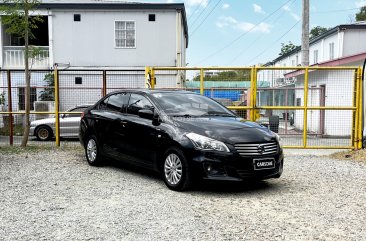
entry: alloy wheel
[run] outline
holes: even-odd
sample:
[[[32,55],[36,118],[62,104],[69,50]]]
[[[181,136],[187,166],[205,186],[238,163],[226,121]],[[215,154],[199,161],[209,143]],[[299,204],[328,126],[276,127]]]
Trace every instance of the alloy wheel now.
[[[164,165],[164,172],[166,180],[170,185],[176,185],[181,181],[183,169],[182,167],[182,163],[180,159],[176,154],[172,153],[166,157]]]

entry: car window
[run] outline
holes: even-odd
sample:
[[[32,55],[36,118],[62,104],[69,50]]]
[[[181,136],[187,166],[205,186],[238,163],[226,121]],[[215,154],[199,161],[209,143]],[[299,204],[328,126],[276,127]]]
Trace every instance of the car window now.
[[[128,100],[128,95],[125,93],[119,93],[110,96],[107,103],[106,102],[106,107],[105,109],[113,111],[123,111],[126,106],[127,106]]]
[[[131,95],[127,109],[127,113],[135,115],[138,115],[138,111],[142,109],[149,109],[153,108],[153,106],[149,100],[145,97],[143,95],[137,94],[131,94]]]
[[[189,116],[218,116],[235,116],[234,114],[223,106],[211,99],[207,97],[192,93],[172,93],[169,92],[165,93],[154,93],[153,96],[157,103],[167,115],[178,116],[176,115]]]
[[[102,110],[105,109],[106,109],[109,98],[108,96],[107,98],[106,98],[102,101],[99,103],[98,109]]]

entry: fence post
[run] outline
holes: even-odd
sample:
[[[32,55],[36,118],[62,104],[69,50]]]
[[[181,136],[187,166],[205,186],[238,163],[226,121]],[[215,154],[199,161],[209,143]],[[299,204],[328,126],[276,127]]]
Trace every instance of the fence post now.
[[[106,70],[103,70],[103,84],[102,95],[103,97],[106,96],[106,86],[107,88],[106,84],[107,80],[106,82]]]
[[[204,70],[202,67],[200,70],[200,94],[203,95],[204,95]]]
[[[359,90],[359,100],[358,98],[359,104],[358,108],[359,114],[359,120],[358,140],[358,149],[362,149],[362,139],[363,128],[362,130],[363,122],[363,101],[363,90],[362,69],[360,66],[358,69],[359,87],[358,92]]]
[[[256,98],[256,92],[257,72],[256,74],[257,70],[255,66],[251,68],[251,77],[250,94],[250,117],[250,121],[254,121],[256,120],[255,116]]]
[[[307,146],[307,119],[308,101],[308,80],[309,70],[307,66],[305,70],[304,81],[304,112],[303,135],[303,147],[306,148]]]
[[[60,145],[60,136],[59,129],[60,131],[59,124],[60,126],[59,111],[59,75],[57,67],[57,65],[55,65],[54,72],[54,79],[55,97],[55,128],[56,134],[55,132],[56,146],[59,147]]]
[[[156,85],[155,80],[155,71],[152,67],[151,72],[151,89],[155,89],[155,83]]]
[[[7,76],[8,94],[8,104],[9,118],[8,123],[9,121],[9,144],[12,145],[13,145],[13,123],[12,106],[12,93],[11,78],[11,74],[10,70],[7,70]]]

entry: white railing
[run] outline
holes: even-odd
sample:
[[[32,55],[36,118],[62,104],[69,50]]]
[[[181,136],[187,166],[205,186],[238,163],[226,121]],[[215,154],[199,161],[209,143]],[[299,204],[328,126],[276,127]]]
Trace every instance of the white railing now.
[[[25,64],[24,59],[24,52],[25,47],[23,46],[4,46],[3,49],[3,67],[6,68],[24,68]],[[31,69],[48,68],[49,66],[49,47],[47,46],[36,46],[38,55],[33,58],[29,58],[29,65]]]

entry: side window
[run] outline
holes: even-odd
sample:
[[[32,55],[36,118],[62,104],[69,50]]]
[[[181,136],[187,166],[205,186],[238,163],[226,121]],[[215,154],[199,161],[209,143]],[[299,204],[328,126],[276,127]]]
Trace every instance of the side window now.
[[[145,97],[141,95],[137,94],[131,94],[131,95],[127,109],[127,113],[135,115],[138,115],[138,111],[142,109],[149,109],[153,108],[153,106],[149,100]]]
[[[119,93],[110,96],[108,101],[106,107],[107,110],[116,111],[122,111],[125,105],[126,107],[128,100],[128,95],[125,93]]]
[[[106,98],[101,102],[99,104],[98,109],[102,110],[105,109],[106,109],[109,98],[110,97]]]

